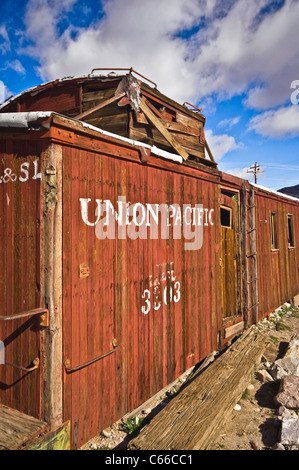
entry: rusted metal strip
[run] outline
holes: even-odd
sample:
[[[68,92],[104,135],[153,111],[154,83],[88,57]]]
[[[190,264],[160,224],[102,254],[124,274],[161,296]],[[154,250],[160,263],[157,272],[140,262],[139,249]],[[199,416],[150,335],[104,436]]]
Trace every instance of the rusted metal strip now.
[[[40,363],[39,358],[35,358],[32,362],[34,364],[32,367],[28,368],[14,364],[13,363],[5,362],[3,365],[9,366],[26,372],[30,372],[36,370],[39,366]]]
[[[187,104],[195,109],[199,112],[203,111],[202,110],[202,108],[199,108],[192,104],[186,101],[186,102],[183,103],[183,107],[184,106]]]
[[[115,347],[114,349],[104,354],[93,359],[78,366],[74,367],[70,367],[70,361],[68,358],[64,363],[66,371],[67,372],[73,372],[77,371],[94,363],[114,353],[115,353],[118,348],[119,347]]]
[[[259,450],[257,446],[254,441],[250,441],[250,444],[254,451],[255,450]]]
[[[89,78],[93,73],[95,71],[102,71],[106,70],[117,71],[127,71],[130,73],[134,72],[136,74],[142,78],[153,84],[155,88],[157,88],[157,84],[151,80],[141,74],[133,69],[132,67],[128,68],[94,68],[89,75]]]

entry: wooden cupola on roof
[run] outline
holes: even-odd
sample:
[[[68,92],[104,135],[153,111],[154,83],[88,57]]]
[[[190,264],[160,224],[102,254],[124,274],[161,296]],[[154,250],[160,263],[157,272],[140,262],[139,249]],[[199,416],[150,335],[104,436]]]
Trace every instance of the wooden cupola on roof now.
[[[183,106],[159,92],[155,83],[141,75],[132,68],[128,69],[109,69],[95,68],[89,75],[77,77],[69,77],[53,81],[28,90],[13,98],[0,106],[0,112],[53,111],[75,119],[81,120],[102,129],[130,139],[153,145],[170,152],[176,152],[185,160],[192,160],[211,167],[218,168],[206,141],[204,132],[205,118],[200,109],[186,102]],[[101,74],[105,70],[114,70],[108,74]],[[135,74],[139,76],[142,80],[136,78]]]

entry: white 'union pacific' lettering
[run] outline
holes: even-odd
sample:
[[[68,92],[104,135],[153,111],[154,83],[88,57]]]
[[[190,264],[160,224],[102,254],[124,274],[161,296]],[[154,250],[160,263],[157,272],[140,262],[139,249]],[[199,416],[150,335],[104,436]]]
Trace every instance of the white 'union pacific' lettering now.
[[[127,202],[125,196],[119,196],[117,202],[117,207],[115,208],[110,200],[95,199],[95,211],[93,217],[89,212],[90,198],[80,198],[82,220],[88,226],[95,228],[95,233],[98,239],[124,239],[128,238],[133,239],[169,239],[170,235],[174,239],[185,239],[185,250],[197,250],[201,248],[203,243],[203,228],[209,226],[213,226],[213,219],[214,209],[204,208],[202,204],[183,204],[182,208],[179,204],[144,204],[140,202],[134,203]]]

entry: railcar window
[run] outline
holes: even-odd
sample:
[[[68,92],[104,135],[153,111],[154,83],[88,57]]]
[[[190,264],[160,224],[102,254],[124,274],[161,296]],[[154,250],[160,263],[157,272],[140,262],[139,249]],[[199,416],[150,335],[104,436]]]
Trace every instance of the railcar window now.
[[[230,208],[222,207],[220,208],[221,214],[221,226],[225,227],[232,228],[232,211]]]
[[[294,247],[294,242],[293,225],[293,216],[289,214],[287,216],[287,221],[288,239],[288,246],[290,247]]]
[[[277,214],[275,213],[271,213],[270,224],[271,222],[271,249],[274,250],[278,249],[277,234]]]

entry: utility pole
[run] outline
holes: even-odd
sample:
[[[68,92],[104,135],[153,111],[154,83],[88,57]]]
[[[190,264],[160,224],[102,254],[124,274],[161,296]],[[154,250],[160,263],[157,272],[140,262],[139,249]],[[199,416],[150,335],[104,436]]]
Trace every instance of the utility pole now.
[[[255,184],[257,184],[257,173],[261,173],[264,171],[260,169],[260,165],[256,162],[255,164],[251,166],[249,170],[246,171],[249,173],[253,173],[254,175],[255,180]]]

